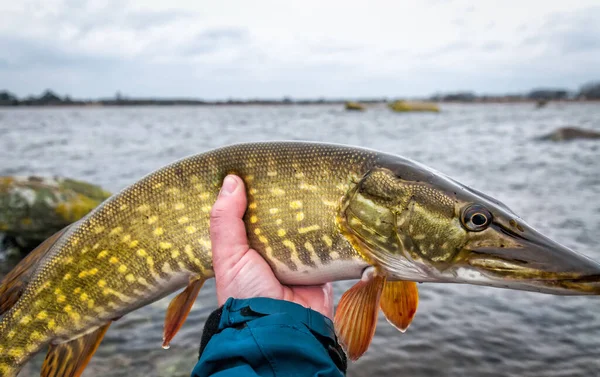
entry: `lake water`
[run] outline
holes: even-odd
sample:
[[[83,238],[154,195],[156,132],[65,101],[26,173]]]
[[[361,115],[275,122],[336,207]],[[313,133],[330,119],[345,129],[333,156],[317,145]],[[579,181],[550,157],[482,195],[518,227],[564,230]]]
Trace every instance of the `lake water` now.
[[[346,112],[339,106],[76,108],[0,109],[0,175],[61,175],[96,183],[114,192],[173,160],[231,143],[261,140],[313,140],[357,145],[399,154],[419,161],[503,201],[530,224],[552,238],[600,261],[600,141],[588,140],[559,143],[536,141],[536,137],[562,126],[573,125],[600,130],[600,104],[552,104],[538,111],[528,104],[510,105],[444,105],[440,114],[395,114],[380,106],[363,113]],[[381,376],[600,376],[600,297],[564,297],[465,285],[420,284],[421,302],[414,322],[405,334],[400,334],[381,317],[372,346],[363,358],[349,366],[348,376],[376,375]],[[113,324],[83,376],[188,376],[195,363],[204,320],[216,306],[213,280],[203,288],[190,316],[168,351],[161,348],[162,326],[168,298],[131,313]],[[44,355],[39,354],[20,376],[38,376]],[[353,282],[343,282],[334,284],[337,299]]]

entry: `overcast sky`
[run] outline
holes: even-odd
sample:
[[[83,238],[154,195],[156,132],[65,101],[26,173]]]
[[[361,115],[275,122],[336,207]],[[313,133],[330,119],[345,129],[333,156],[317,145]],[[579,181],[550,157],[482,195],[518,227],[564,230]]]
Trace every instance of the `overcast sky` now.
[[[355,1],[304,0],[300,1],[229,0],[0,0],[0,86],[22,96],[39,93],[47,88],[79,98],[113,96],[118,90],[130,96],[217,98],[282,97],[422,96],[441,91],[470,90],[482,93],[525,91],[535,87],[563,87],[575,89],[588,80],[600,80],[600,2],[596,0],[491,0]]]

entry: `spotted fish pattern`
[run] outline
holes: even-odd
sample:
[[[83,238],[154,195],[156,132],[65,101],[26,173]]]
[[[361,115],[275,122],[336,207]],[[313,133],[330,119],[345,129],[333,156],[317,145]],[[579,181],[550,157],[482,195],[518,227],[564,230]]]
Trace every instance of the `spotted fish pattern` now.
[[[209,231],[210,211],[226,174],[237,174],[245,181],[249,205],[244,218],[251,246],[263,255],[282,282],[290,284],[312,284],[357,277],[366,264],[339,230],[336,221],[342,198],[359,179],[377,163],[378,153],[369,150],[335,145],[294,142],[271,142],[234,145],[180,160],[149,175],[112,197],[65,232],[37,264],[19,300],[5,313],[0,322],[0,376],[12,376],[33,355],[49,344],[59,344],[95,331],[115,319],[187,285],[190,279],[207,279],[213,277]]]

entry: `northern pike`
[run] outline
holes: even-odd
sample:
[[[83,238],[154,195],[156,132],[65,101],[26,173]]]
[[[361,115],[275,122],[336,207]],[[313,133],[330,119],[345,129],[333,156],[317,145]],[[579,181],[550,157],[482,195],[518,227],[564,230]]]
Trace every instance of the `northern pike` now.
[[[162,344],[167,347],[186,317],[204,281],[213,277],[209,225],[211,208],[226,174],[237,174],[245,182],[249,204],[244,217],[250,245],[264,257],[282,283],[292,285],[311,285],[340,280],[361,279],[341,297],[334,319],[337,334],[351,359],[357,359],[369,348],[380,308],[389,322],[402,331],[408,327],[417,309],[418,295],[415,281],[465,283],[557,294],[599,294],[600,265],[540,234],[503,204],[436,171],[409,159],[368,149],[332,144],[301,142],[267,142],[232,145],[180,160],[148,175],[108,199],[82,219],[46,240],[0,282],[0,376],[13,377],[35,353],[49,346],[41,376],[79,376],[97,348],[111,322],[128,313],[185,287],[168,306]]]

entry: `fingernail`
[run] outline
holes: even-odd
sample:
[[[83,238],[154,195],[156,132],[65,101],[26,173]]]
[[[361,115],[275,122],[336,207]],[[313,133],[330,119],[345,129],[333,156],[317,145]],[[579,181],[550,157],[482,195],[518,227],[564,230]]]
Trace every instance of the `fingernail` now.
[[[229,195],[234,192],[238,184],[237,180],[231,176],[227,176],[224,181],[221,190],[220,194]]]

